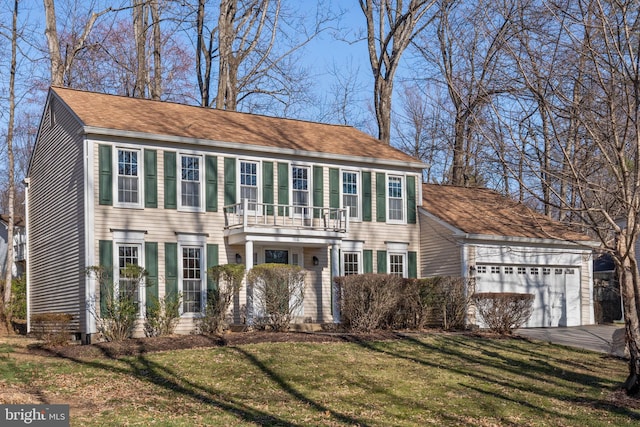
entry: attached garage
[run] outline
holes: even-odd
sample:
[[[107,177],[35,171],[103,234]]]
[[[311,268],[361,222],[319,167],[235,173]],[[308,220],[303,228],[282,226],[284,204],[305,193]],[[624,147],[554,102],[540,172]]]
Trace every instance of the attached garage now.
[[[433,185],[423,185],[423,204],[420,210],[421,251],[421,273],[423,277],[443,275],[465,277],[473,288],[469,292],[505,292],[534,294],[533,313],[526,327],[576,326],[594,323],[592,253],[596,243],[587,236],[574,232],[562,224],[536,213],[523,205],[502,196],[492,190]],[[480,323],[471,312],[469,323]]]

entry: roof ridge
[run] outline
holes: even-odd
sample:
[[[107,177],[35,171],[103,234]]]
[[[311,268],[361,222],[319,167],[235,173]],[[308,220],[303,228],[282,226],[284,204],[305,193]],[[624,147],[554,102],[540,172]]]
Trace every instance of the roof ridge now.
[[[147,98],[139,98],[118,94],[112,94],[101,92],[97,92],[84,89],[71,88],[60,86],[51,86],[51,89],[78,92],[93,95],[113,97],[120,98],[125,100],[151,102],[165,104],[170,104],[182,107],[191,108],[196,108],[202,110],[209,110],[214,111],[219,114],[227,114],[231,115],[236,114],[257,117],[263,117],[269,119],[283,120],[304,123],[308,123],[314,125],[329,126],[333,126],[353,129],[365,133],[351,125],[345,124],[320,122],[307,119],[294,118],[281,116],[277,116],[239,111],[218,109],[211,107],[206,107],[199,105],[192,105],[169,100],[158,100]]]

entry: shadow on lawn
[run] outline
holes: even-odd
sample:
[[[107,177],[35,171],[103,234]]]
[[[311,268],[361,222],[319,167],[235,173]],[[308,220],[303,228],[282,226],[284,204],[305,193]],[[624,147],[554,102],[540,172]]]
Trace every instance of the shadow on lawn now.
[[[545,383],[550,383],[557,387],[568,387],[566,382],[603,388],[610,386],[603,383],[604,378],[554,366],[549,362],[567,363],[561,359],[551,357],[547,354],[534,351],[528,352],[510,346],[506,348],[498,344],[499,340],[455,336],[449,335],[438,338],[447,342],[441,346],[427,343],[409,334],[404,334],[403,339],[419,348],[427,350],[426,355],[439,354],[446,356],[444,359],[430,360],[421,353],[410,355],[390,350],[384,342],[351,341],[370,351],[440,369],[446,369],[461,375],[472,377],[482,382],[491,383],[506,389],[503,393],[481,389],[480,384],[472,386],[460,384],[466,388],[545,413],[557,418],[565,418],[569,415],[535,405],[522,399],[516,399],[508,390],[517,390],[523,393],[533,393],[545,398],[551,397],[563,402],[609,411],[627,417],[631,420],[640,420],[640,414],[602,399],[594,399],[555,392],[551,388],[535,385],[533,381],[538,381],[543,377]],[[514,379],[510,381],[493,377],[490,372],[484,372],[491,369],[509,373]],[[515,350],[522,355],[530,357],[529,361],[505,356]],[[471,344],[480,340],[482,345],[476,346]],[[443,413],[441,416],[448,418],[450,414]],[[590,369],[582,364],[582,369]]]
[[[88,360],[72,357],[49,350],[49,354],[66,359],[85,366],[125,375],[133,375],[136,379],[148,382],[163,388],[170,392],[179,394],[227,412],[246,422],[254,422],[261,425],[294,426],[298,425],[266,412],[255,409],[242,402],[242,400],[220,395],[214,390],[206,388],[185,378],[181,378],[175,371],[164,365],[153,362],[143,355],[131,358],[114,357],[108,349],[100,348],[103,355],[109,359],[128,364],[128,368],[121,368],[95,360]],[[235,350],[259,369],[280,387],[284,391],[301,402],[312,407],[322,413],[330,413],[335,420],[353,425],[368,426],[365,422],[334,411],[312,400],[294,388],[254,356],[238,347],[234,347]]]

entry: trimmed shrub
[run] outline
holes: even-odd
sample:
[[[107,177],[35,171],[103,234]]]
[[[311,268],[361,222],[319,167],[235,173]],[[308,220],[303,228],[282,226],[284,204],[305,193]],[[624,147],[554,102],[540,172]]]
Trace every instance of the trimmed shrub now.
[[[199,332],[205,334],[214,334],[223,332],[228,326],[227,316],[233,297],[238,294],[245,274],[245,266],[241,264],[227,264],[211,267],[207,272],[210,279],[216,283],[216,288],[207,291],[207,301],[204,316],[199,319],[197,325]]]
[[[39,339],[44,340],[47,345],[57,346],[66,344],[70,341],[71,327],[71,323],[73,320],[73,315],[65,313],[42,313],[40,314],[33,314],[31,317],[31,332]]]
[[[335,279],[340,289],[340,310],[342,322],[346,329],[363,332],[367,332],[388,326],[388,320],[393,314],[398,306],[400,296],[399,291],[402,287],[404,279],[395,275],[381,274],[364,274],[339,277]]]
[[[144,332],[147,337],[155,337],[169,335],[173,333],[180,318],[179,312],[181,301],[181,294],[170,294],[160,298],[152,297],[152,300],[148,302],[146,309],[144,327]]]
[[[263,329],[271,329],[275,331],[287,331],[292,320],[302,307],[305,289],[305,272],[301,267],[292,265],[269,263],[259,265],[252,268],[247,275],[247,282],[250,288],[250,296],[253,302],[253,319],[255,327]]]
[[[476,293],[473,298],[477,311],[479,317],[487,328],[493,332],[500,334],[511,334],[513,330],[518,328],[525,324],[532,314],[532,309],[534,298],[534,294],[508,293]]]

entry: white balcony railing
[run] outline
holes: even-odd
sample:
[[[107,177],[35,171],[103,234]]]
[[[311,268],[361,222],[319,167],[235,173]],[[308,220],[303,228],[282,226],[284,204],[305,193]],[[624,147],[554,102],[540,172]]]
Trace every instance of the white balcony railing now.
[[[240,203],[224,206],[225,228],[230,229],[245,227],[284,228],[317,230],[346,233],[348,227],[348,219],[346,213],[347,209],[271,204],[249,202],[246,198]]]

